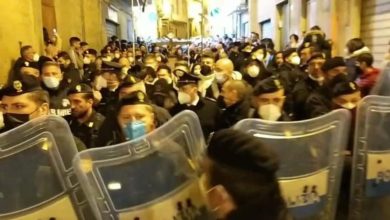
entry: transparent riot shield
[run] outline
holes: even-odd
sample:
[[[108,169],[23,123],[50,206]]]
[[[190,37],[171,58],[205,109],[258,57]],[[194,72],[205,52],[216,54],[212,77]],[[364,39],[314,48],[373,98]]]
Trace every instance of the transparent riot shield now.
[[[87,201],[82,193],[75,175],[72,168],[72,159],[76,155],[77,151],[71,132],[66,121],[60,117],[54,116],[45,116],[29,122],[5,133],[0,134],[0,219],[26,220],[49,219],[66,220],[91,219],[92,216],[89,210]]]
[[[337,196],[339,191],[343,164],[343,154],[346,147],[349,132],[350,120],[350,113],[345,110],[337,110],[321,117],[304,121],[290,122],[273,122],[256,119],[249,119],[243,120],[237,123],[233,128],[241,130],[261,139],[262,141],[276,151],[279,156],[280,162],[280,168],[277,174],[282,192],[290,212],[294,219],[313,219],[317,220],[326,219],[334,219],[337,203]]]
[[[205,148],[205,143],[201,128],[196,114],[190,111],[184,111],[156,130],[147,135],[128,142],[112,146],[87,150],[79,153],[73,161],[73,166],[95,214],[98,219],[141,220],[169,220],[179,219],[194,220],[208,220],[208,215],[199,181],[200,176],[199,163]]]
[[[390,219],[390,211],[389,207],[390,201],[390,97],[371,96],[364,98],[358,108],[356,130],[355,129],[354,152],[351,189],[350,219]]]

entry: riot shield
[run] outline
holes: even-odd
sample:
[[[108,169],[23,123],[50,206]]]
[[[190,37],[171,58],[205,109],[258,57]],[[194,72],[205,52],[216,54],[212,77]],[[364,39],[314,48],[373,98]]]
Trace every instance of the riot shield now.
[[[0,219],[26,220],[49,219],[66,220],[91,219],[92,216],[86,200],[79,186],[78,181],[72,169],[72,159],[76,155],[77,151],[71,132],[67,123],[64,119],[56,116],[46,116],[31,121],[5,133],[0,134]]]
[[[79,153],[74,159],[73,166],[91,205],[97,219],[151,220],[155,219],[164,220],[182,219],[191,220],[200,220],[209,219],[199,181],[201,173],[199,167],[205,147],[205,143],[201,128],[196,114],[190,111],[184,111],[173,118],[161,127],[147,135],[128,142],[112,146],[87,150]]]
[[[237,123],[234,128],[248,133],[260,139],[266,144],[276,151],[279,156],[280,162],[280,168],[277,174],[282,192],[290,212],[295,219],[334,219],[337,203],[337,196],[339,191],[343,164],[343,154],[346,147],[350,122],[350,115],[348,111],[344,110],[336,110],[324,116],[304,121],[290,122],[274,122],[257,119],[249,119],[243,120]]]
[[[350,219],[390,219],[390,211],[388,207],[390,203],[390,97],[372,96],[368,96],[361,101],[361,103],[358,108],[356,130],[355,129],[354,152],[351,187]]]

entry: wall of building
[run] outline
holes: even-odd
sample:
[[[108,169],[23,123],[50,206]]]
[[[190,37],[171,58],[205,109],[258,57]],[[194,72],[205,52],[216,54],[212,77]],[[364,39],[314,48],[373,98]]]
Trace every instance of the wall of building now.
[[[32,0],[28,1],[22,0],[14,0],[12,1],[0,1],[0,7],[2,11],[0,14],[1,25],[0,32],[0,49],[1,53],[0,58],[0,84],[5,83],[11,68],[14,62],[19,56],[20,45],[31,45],[39,51],[44,46],[41,45],[42,31],[41,0]]]
[[[311,7],[309,10],[308,7],[307,0],[292,0],[288,1],[278,0],[250,0],[249,4],[254,6],[258,10],[250,10],[251,24],[250,23],[251,30],[256,30],[260,33],[259,23],[270,19],[274,31],[273,36],[277,49],[279,49],[284,45],[280,45],[281,37],[280,28],[282,19],[278,10],[278,5],[288,2],[289,12],[289,34],[297,34],[302,37],[302,32],[309,30],[314,24],[320,26],[327,36],[333,40],[333,55],[343,55],[345,44],[349,39],[360,36],[360,26],[361,0],[347,0],[343,1],[331,0],[311,0]]]
[[[105,28],[105,20],[107,16],[107,9],[108,5],[113,5],[119,9],[120,21],[119,20],[120,32],[118,37],[129,40],[129,19],[131,22],[131,12],[129,2],[124,0],[113,0],[109,1],[105,0],[53,0],[51,4],[54,5],[55,21],[55,27],[63,42],[63,50],[68,50],[69,46],[68,39],[74,35],[89,43],[91,47],[100,50],[107,42],[107,38]],[[0,1],[0,7],[2,11],[0,18],[3,21],[0,29],[0,49],[1,53],[0,66],[0,84],[7,82],[9,72],[14,62],[19,56],[20,45],[32,45],[39,54],[43,54],[44,46],[42,30],[43,26],[42,12],[42,0],[13,0],[11,1]],[[53,30],[48,30],[51,34]]]

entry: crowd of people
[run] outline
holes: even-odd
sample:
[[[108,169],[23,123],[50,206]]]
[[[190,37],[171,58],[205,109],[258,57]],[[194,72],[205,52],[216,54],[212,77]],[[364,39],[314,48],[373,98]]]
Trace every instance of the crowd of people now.
[[[146,45],[139,42],[134,44],[113,36],[108,44],[99,51],[89,47],[88,42],[83,42],[77,37],[69,38],[69,51],[62,50],[58,36],[46,42],[45,55],[39,56],[32,46],[23,46],[20,50],[20,56],[14,64],[8,83],[1,90],[1,109],[4,119],[4,125],[0,132],[7,131],[35,118],[45,115],[57,115],[65,118],[69,125],[80,150],[117,144],[130,140],[151,132],[184,110],[191,110],[197,114],[204,134],[206,138],[212,133],[226,140],[225,145],[218,143],[217,146],[225,146],[242,138],[242,143],[247,143],[252,146],[250,138],[228,130],[241,119],[256,118],[272,121],[291,121],[311,119],[341,108],[354,112],[360,100],[370,93],[378,78],[380,69],[373,67],[374,57],[361,39],[357,38],[349,40],[346,46],[348,55],[344,57],[336,56],[332,57],[332,45],[318,26],[314,26],[300,41],[297,35],[290,35],[291,43],[282,51],[275,51],[272,39],[259,39],[257,32],[240,41],[235,41],[228,37],[206,44],[192,44],[186,47],[176,46],[171,42],[161,45],[156,44]],[[275,175],[277,165],[267,168],[257,169],[258,163],[248,161],[243,154],[239,164],[221,159],[222,149],[217,147],[219,153],[211,147],[210,157],[223,163],[215,172],[225,172],[226,166],[235,168],[234,172],[250,168],[249,177],[253,172],[268,170],[272,187],[276,180]],[[275,202],[281,211],[286,207],[276,195]],[[286,219],[275,210],[272,215],[281,217],[276,219]],[[263,180],[264,176],[249,178],[256,185],[256,178]],[[214,184],[228,184],[228,178]],[[237,149],[230,149],[232,154],[240,154]],[[280,194],[279,189],[273,188],[273,192]],[[219,197],[224,192],[216,191]],[[263,160],[262,156],[252,158]],[[257,151],[252,150],[248,155]]]

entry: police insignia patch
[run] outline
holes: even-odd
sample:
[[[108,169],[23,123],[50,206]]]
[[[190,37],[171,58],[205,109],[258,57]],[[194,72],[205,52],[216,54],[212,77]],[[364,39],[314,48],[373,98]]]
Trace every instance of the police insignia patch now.
[[[70,101],[67,99],[63,99],[62,101],[62,105],[63,107],[67,107],[70,106]]]
[[[23,92],[22,87],[22,83],[18,80],[17,80],[13,82],[13,86],[17,93],[19,93]]]
[[[76,89],[77,92],[81,92],[81,86],[79,85],[77,85],[75,89]]]

